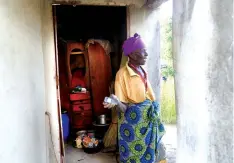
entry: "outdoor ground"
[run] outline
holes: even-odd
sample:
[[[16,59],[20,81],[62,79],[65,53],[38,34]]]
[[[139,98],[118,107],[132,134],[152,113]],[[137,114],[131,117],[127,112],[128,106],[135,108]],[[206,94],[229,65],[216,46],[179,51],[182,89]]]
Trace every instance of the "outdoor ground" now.
[[[110,154],[104,153],[99,153],[91,155],[89,154],[84,153],[83,150],[77,149],[71,146],[66,146],[66,163],[116,163],[115,156],[115,155],[108,153]],[[168,163],[175,163],[176,161],[176,149],[177,143],[176,145],[177,139],[177,133],[176,135],[177,130],[175,125],[166,125],[166,128],[167,132],[163,139],[163,141],[167,149],[167,153]]]
[[[166,134],[163,138],[163,141],[166,147],[167,151],[167,156],[168,162],[166,163],[176,163],[176,156],[177,140],[177,130],[176,125],[166,125]]]

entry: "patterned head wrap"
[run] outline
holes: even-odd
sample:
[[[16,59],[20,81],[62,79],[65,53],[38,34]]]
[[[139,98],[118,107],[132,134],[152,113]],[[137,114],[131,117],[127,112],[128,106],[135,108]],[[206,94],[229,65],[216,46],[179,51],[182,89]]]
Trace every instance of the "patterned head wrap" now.
[[[123,47],[123,51],[125,55],[126,56],[127,56],[131,53],[137,50],[144,49],[146,47],[141,37],[136,33],[135,32],[134,37],[131,37],[126,40],[126,42],[125,40],[123,45],[122,49]]]

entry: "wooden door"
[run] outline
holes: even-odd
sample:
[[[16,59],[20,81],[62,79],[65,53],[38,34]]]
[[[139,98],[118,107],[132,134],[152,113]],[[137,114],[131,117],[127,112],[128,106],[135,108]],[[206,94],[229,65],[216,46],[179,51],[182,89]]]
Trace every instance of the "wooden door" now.
[[[111,68],[111,64],[110,55],[106,54],[104,50],[100,44],[96,42],[93,43],[95,44],[90,44],[88,48],[88,53],[89,65],[91,89],[92,95],[92,99],[94,115],[97,116],[99,115],[108,113],[109,111],[103,107],[103,101],[105,97],[105,96],[109,96],[109,88],[111,81],[112,77]]]

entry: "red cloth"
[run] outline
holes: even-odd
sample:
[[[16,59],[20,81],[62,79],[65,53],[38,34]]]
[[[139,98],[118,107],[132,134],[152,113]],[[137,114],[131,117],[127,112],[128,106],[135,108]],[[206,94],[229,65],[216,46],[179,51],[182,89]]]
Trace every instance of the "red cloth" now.
[[[65,74],[61,73],[60,76],[60,97],[62,109],[63,108],[67,110],[69,110],[70,106],[69,92],[69,88],[66,85],[66,78]],[[85,79],[83,75],[82,70],[78,70],[74,72],[72,77],[71,86],[73,87],[80,86],[85,88],[86,84],[85,83]]]
[[[85,80],[85,78],[82,72],[82,70],[78,70],[74,72],[72,76],[71,86],[73,87],[80,86],[84,88],[86,87]]]

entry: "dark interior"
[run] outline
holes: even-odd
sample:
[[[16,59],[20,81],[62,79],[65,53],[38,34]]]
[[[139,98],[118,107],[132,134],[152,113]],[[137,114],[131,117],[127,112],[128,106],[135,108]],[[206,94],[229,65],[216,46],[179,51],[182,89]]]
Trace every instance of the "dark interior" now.
[[[126,39],[127,35],[126,24],[126,7],[89,6],[80,6],[64,5],[56,6],[57,35],[59,39],[61,38],[65,40],[81,41],[85,42],[89,39],[102,39],[110,41],[110,42],[113,47],[113,53],[111,53],[112,73],[115,74],[119,68],[120,63],[122,54],[121,50],[122,42]]]
[[[58,36],[65,38],[63,39],[67,39],[80,40],[78,39],[86,40],[92,38],[97,38],[106,39],[113,42],[114,40],[114,34],[120,38],[124,39],[126,36],[126,7],[113,7],[91,6],[78,6],[74,7],[69,5],[56,6],[57,23],[58,29]]]

